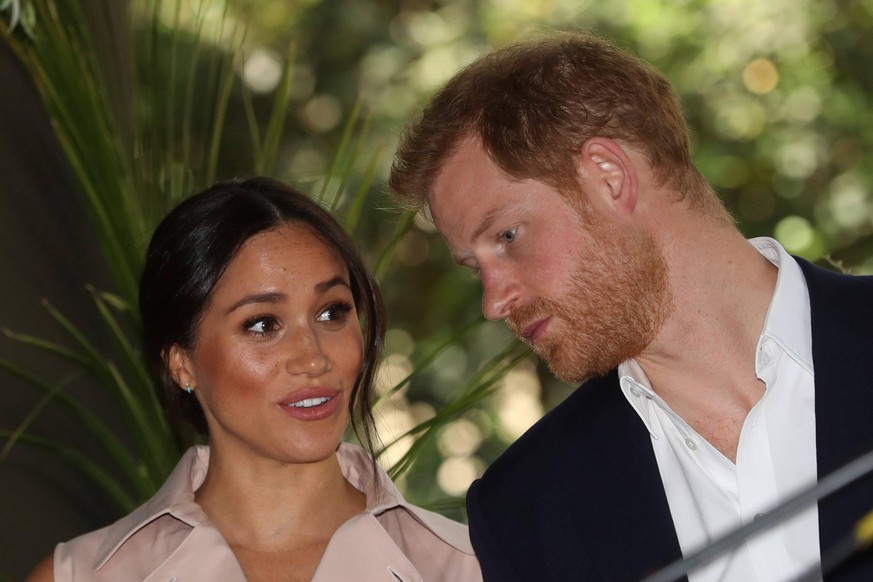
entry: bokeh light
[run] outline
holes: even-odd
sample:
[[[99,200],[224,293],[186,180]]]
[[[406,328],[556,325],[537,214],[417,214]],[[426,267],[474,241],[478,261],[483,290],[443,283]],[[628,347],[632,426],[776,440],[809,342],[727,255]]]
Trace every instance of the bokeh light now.
[[[256,49],[245,61],[243,69],[243,78],[253,93],[268,93],[275,90],[282,78],[283,72],[283,63],[277,52],[265,49]]]
[[[755,59],[746,66],[743,72],[743,82],[747,89],[753,93],[760,94],[765,94],[774,90],[779,82],[779,74],[775,65],[768,59],[763,58],[759,59]]]
[[[541,385],[532,363],[526,362],[507,372],[496,394],[496,405],[500,433],[507,442],[513,441],[520,436],[543,415],[543,407],[541,399]]]

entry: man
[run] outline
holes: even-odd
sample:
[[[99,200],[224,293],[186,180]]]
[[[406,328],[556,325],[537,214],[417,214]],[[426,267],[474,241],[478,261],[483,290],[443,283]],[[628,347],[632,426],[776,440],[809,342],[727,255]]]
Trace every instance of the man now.
[[[638,580],[748,522],[873,447],[873,279],[834,274],[792,257],[773,239],[745,240],[691,160],[687,127],[674,91],[659,72],[597,37],[567,33],[502,48],[478,60],[450,80],[403,134],[389,182],[396,199],[430,213],[456,261],[478,273],[483,287],[483,312],[490,319],[501,319],[540,355],[561,380],[585,383],[516,442],[471,486],[467,503],[472,539],[487,580]],[[820,561],[873,505],[873,480],[867,477],[727,555],[690,573],[690,581],[790,580],[819,568]],[[870,560],[855,559],[828,573],[839,580],[873,580]]]

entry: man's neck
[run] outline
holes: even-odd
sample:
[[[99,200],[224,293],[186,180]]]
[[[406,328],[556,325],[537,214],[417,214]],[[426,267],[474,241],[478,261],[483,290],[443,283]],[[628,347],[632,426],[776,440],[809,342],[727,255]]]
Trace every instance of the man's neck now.
[[[652,384],[652,388],[679,415],[728,458],[734,461],[741,428],[748,412],[762,398],[764,386],[755,373],[755,351],[773,294],[778,270],[762,256],[732,227],[713,228],[708,229],[689,227],[671,230],[671,239],[663,242],[662,249],[670,269],[670,284],[675,308],[656,338],[637,359]]]

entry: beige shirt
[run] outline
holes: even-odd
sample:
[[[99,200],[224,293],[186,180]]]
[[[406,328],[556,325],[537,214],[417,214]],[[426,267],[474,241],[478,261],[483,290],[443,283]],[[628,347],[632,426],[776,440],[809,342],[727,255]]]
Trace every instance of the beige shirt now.
[[[230,547],[194,500],[194,493],[204,480],[209,461],[209,447],[189,448],[160,490],[146,503],[114,524],[58,545],[54,552],[54,577],[56,581],[98,582],[138,580],[183,582],[198,580],[245,581],[245,576]],[[482,576],[471,546],[466,526],[407,503],[383,470],[378,470],[376,487],[368,455],[357,446],[342,443],[337,454],[345,478],[367,496],[367,509],[343,524],[332,537],[313,578],[313,582],[345,582],[480,581]]]

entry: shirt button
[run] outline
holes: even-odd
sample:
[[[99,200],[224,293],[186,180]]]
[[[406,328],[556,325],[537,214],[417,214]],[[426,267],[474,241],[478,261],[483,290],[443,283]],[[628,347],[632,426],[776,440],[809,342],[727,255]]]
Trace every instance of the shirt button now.
[[[636,387],[632,386],[630,389],[630,392],[635,398],[639,398],[640,396],[640,392]]]
[[[685,438],[685,442],[689,449],[694,450],[698,449],[697,448],[697,443],[693,440],[689,438]]]
[[[763,513],[758,513],[754,515],[753,520],[753,521],[757,521],[764,517],[766,515]]]

